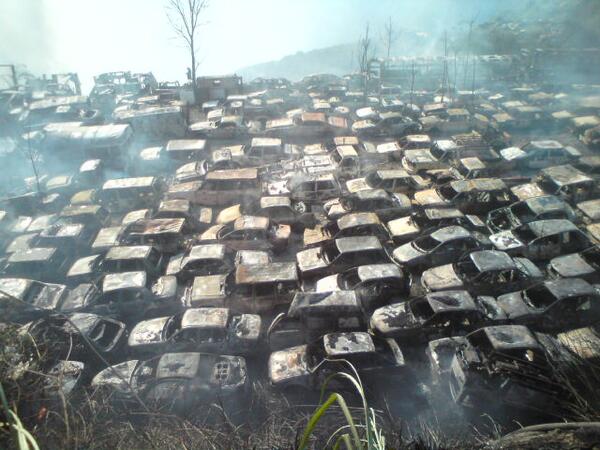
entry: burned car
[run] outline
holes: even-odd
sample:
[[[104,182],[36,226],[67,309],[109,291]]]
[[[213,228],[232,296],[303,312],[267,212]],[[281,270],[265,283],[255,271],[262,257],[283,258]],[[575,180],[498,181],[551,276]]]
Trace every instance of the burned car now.
[[[128,322],[141,318],[162,314],[172,314],[178,311],[181,306],[176,298],[177,290],[177,279],[172,276],[162,276],[155,281],[143,271],[131,271],[133,272],[109,273],[105,275],[102,281],[102,298],[94,312],[117,317]]]
[[[388,221],[387,226],[393,242],[398,245],[404,244],[409,241],[422,234],[428,233],[437,229],[449,226],[461,226],[479,232],[485,231],[485,227],[483,222],[478,216],[466,214],[466,215],[457,209],[449,207],[450,208],[424,208],[416,210],[413,214]]]
[[[365,312],[360,299],[355,291],[345,290],[336,290],[329,292],[296,292],[287,312],[277,315],[268,327],[267,334],[269,348],[273,351],[295,346],[314,342],[322,339],[323,335],[331,332],[362,331],[366,328]]]
[[[102,361],[87,347],[91,344],[96,351],[106,360],[113,361],[120,357],[120,353],[126,343],[127,335],[125,324],[113,319],[89,313],[74,313],[67,316],[61,315],[52,315],[24,325],[21,329],[20,334],[32,338],[38,346],[47,345],[50,353],[54,358],[63,359],[69,357],[75,360],[101,365]]]
[[[361,302],[362,307],[368,310],[373,308],[377,304],[382,302],[393,296],[405,294],[408,292],[408,279],[402,271],[397,265],[390,263],[383,264],[371,264],[354,267],[340,273],[327,276],[316,281],[314,288],[317,293],[348,290],[355,291]]]
[[[431,340],[445,337],[462,335],[494,321],[506,320],[506,315],[491,297],[478,297],[474,298],[466,291],[459,290],[455,291],[440,291],[406,301],[381,307],[374,311],[370,319],[370,328],[375,334],[388,338],[393,338],[402,342],[425,343]]]
[[[198,276],[202,276],[220,274],[225,274],[232,270],[234,266],[235,252],[224,244],[206,244],[202,245],[194,245],[188,251],[172,256],[169,261],[166,270],[165,275],[175,275],[179,281],[186,281]]]
[[[337,197],[341,194],[341,187],[337,178],[332,173],[306,175],[305,174],[295,175],[290,178],[266,183],[264,190],[267,195],[288,195],[294,200],[304,202],[308,204],[319,203],[323,201]]]
[[[549,259],[564,253],[568,253],[580,251],[590,247],[592,243],[585,233],[570,221],[563,219],[548,219],[527,223],[511,230],[503,231],[490,235],[489,239],[498,250],[507,252],[512,255],[523,256],[533,260],[540,260]]]
[[[421,129],[420,124],[407,117],[397,112],[382,112],[371,118],[354,122],[352,126],[352,130],[358,137],[374,137],[379,136],[400,137],[405,135],[418,133]]]
[[[175,199],[171,200],[165,200],[161,201],[153,216],[153,219],[164,219],[181,218],[185,219],[188,225],[195,231],[203,231],[212,223],[213,217],[213,213],[211,208],[196,208],[190,201],[181,199]]]
[[[124,212],[132,209],[141,208],[151,208],[156,206],[164,189],[163,181],[157,177],[138,177],[136,178],[128,178],[112,179],[107,181],[102,185],[102,189],[98,194],[100,204],[112,212]]]
[[[390,262],[390,259],[378,238],[374,236],[364,236],[360,237],[345,237],[328,241],[321,246],[307,249],[301,251],[296,254],[296,258],[298,269],[303,277],[311,277],[343,271],[352,267],[367,264],[375,264],[379,263]]]
[[[511,323],[528,326],[531,330],[557,333],[592,325],[598,322],[600,318],[600,294],[595,287],[583,279],[575,278],[564,279],[547,281],[520,291],[502,295],[497,298],[497,303],[503,310]]]
[[[531,182],[513,187],[510,191],[520,200],[525,200],[529,198],[545,195],[555,195],[569,202],[580,202],[588,199],[594,195],[597,191],[596,186],[596,181],[591,177],[587,175],[570,165],[548,167],[541,170],[540,174]]]
[[[428,292],[444,290],[461,289],[467,289],[472,295],[491,295],[513,291],[531,286],[543,280],[543,274],[531,261],[525,258],[511,258],[507,253],[493,250],[482,250],[473,252],[460,258],[457,262],[435,267],[424,271],[421,277],[421,285]]]
[[[57,248],[43,248],[31,248],[11,254],[7,259],[6,264],[2,271],[2,274],[16,277],[28,277],[42,281],[51,282],[63,282],[67,272],[73,261],[72,257]]]
[[[297,270],[295,263],[281,262],[272,262],[264,264],[243,264],[237,265],[236,269],[228,274],[211,275],[195,277],[192,285],[186,288],[182,301],[185,307],[226,307],[237,313],[270,313],[287,307],[299,285]]]
[[[514,198],[506,184],[502,180],[494,178],[481,178],[470,180],[457,180],[440,186],[436,188],[417,192],[413,195],[416,203],[423,207],[444,207],[453,206],[465,213],[481,214],[508,205],[514,201]]]
[[[157,277],[161,275],[166,264],[166,255],[160,252],[154,247],[146,245],[140,245],[136,246],[119,246],[111,248],[106,254],[102,262],[101,271],[109,273],[117,273],[135,271],[144,271],[151,276]]]
[[[278,224],[289,225],[295,230],[311,227],[315,226],[317,221],[315,217],[314,213],[308,211],[307,205],[300,201],[295,201],[287,196],[262,196],[258,202],[252,203],[246,207],[241,207],[246,214],[267,217],[273,222]]]
[[[0,278],[0,311],[3,318],[15,321],[31,320],[39,317],[53,310],[57,310],[66,291],[66,286],[59,284],[51,284],[25,278]]]
[[[416,269],[435,265],[444,264],[455,260],[466,253],[477,250],[482,250],[491,247],[491,242],[484,234],[476,232],[472,232],[461,226],[449,226],[438,229],[427,234],[423,234],[412,241],[396,248],[392,254],[393,260],[401,266],[410,269]]]
[[[502,404],[512,409],[535,411],[544,414],[554,413],[557,409],[558,403],[565,395],[564,389],[558,383],[544,347],[533,333],[524,326],[514,325],[501,325],[482,328],[471,333],[461,340],[456,347],[450,364],[449,389],[452,398],[456,403],[468,407],[486,406]]]
[[[406,195],[397,193],[391,194],[382,189],[374,189],[372,190],[361,190],[355,193],[345,195],[339,198],[324,203],[323,205],[329,219],[335,220],[345,214],[356,212],[374,212],[383,221],[391,220],[406,214],[411,211],[411,201]]]
[[[155,318],[138,323],[133,327],[128,339],[128,347],[130,354],[137,356],[170,352],[198,351],[202,352],[233,355],[246,355],[256,352],[259,348],[261,337],[261,317],[253,314],[233,314],[226,308],[188,308],[183,312],[173,316]]]
[[[374,385],[378,382],[389,382],[393,380],[406,382],[409,375],[409,370],[406,364],[401,350],[396,342],[391,339],[380,339],[372,336],[365,332],[343,332],[341,333],[330,333],[323,336],[322,340],[309,344],[289,348],[274,352],[270,355],[268,364],[270,381],[273,386],[282,389],[289,388],[293,386],[309,390],[318,389],[329,376],[340,371],[348,371],[349,367],[342,360],[348,361],[353,364],[364,383],[368,385]],[[328,387],[332,389],[339,388],[349,388],[340,379],[332,379]]]
[[[521,148],[517,147],[511,147],[501,150],[500,153],[504,163],[508,166],[521,169],[527,168],[530,169],[540,169],[556,165],[567,164],[576,161],[581,154],[572,147],[565,147],[557,141],[551,140],[543,141],[532,141]]]
[[[231,115],[226,115],[215,121],[206,121],[193,123],[188,128],[191,133],[195,136],[210,139],[231,139],[244,137],[248,135],[248,127],[241,116]]]
[[[196,204],[208,206],[224,206],[238,203],[243,199],[259,199],[261,190],[257,168],[244,168],[246,169],[228,170],[215,170],[207,173],[203,181],[198,181],[182,183],[170,186],[166,196],[167,199],[187,199]]]
[[[217,225],[211,227],[199,236],[198,243],[211,243],[222,242],[232,249],[239,250],[272,250],[275,252],[281,252],[287,247],[291,232],[290,226],[271,223],[269,219],[265,217],[261,217],[244,215],[239,217],[232,223]]]
[[[120,243],[126,245],[149,245],[153,246],[158,250],[164,253],[176,253],[185,247],[187,241],[185,235],[190,234],[191,230],[185,218],[174,218],[172,219],[142,219],[128,225],[120,231],[121,236]]]
[[[365,177],[350,180],[346,182],[346,187],[349,193],[351,194],[361,190],[374,189],[382,189],[391,193],[409,193],[418,190],[426,189],[430,184],[424,179],[417,175],[409,175],[404,169],[389,169],[387,170],[379,170],[368,173]]]
[[[594,245],[580,252],[558,256],[554,258],[548,263],[547,270],[550,277],[555,278],[581,278],[591,283],[600,283],[600,247]]]
[[[190,353],[168,353],[146,360],[130,360],[104,369],[93,378],[91,385],[94,389],[103,388],[113,392],[112,399],[133,403],[138,396],[145,404],[154,408],[184,415],[196,411],[200,408],[207,411],[212,403],[218,402],[227,414],[231,414],[238,409],[245,398],[248,382],[245,358],[238,356],[225,356],[206,353]]]
[[[553,219],[564,219],[572,221],[576,221],[576,216],[572,207],[562,199],[553,195],[544,195],[516,202],[506,207],[490,211],[487,216],[486,225],[491,233],[496,233],[505,230],[511,230],[519,227],[524,224],[540,220]]]
[[[383,243],[389,240],[390,234],[385,225],[383,224],[375,213],[363,212],[361,213],[353,213],[347,214],[341,217],[334,222],[329,222],[323,225],[320,225],[313,229],[305,229],[303,236],[303,246],[307,248],[319,245],[329,240],[345,237],[370,235],[378,237]]]

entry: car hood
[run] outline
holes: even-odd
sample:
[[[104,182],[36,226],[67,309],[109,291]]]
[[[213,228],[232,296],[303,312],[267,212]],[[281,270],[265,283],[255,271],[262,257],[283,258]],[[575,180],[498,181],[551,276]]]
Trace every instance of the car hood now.
[[[490,240],[496,248],[501,251],[508,251],[522,248],[526,245],[522,241],[518,239],[512,231],[508,230],[504,231],[490,235],[489,238]]]
[[[372,315],[370,321],[370,327],[374,330],[382,335],[391,337],[395,334],[403,330],[413,328],[419,325],[419,321],[414,316],[409,309],[407,301],[382,307],[375,310]]]
[[[309,271],[316,270],[322,268],[327,267],[326,261],[322,258],[321,253],[321,249],[317,247],[304,250],[297,253],[296,258],[299,269],[304,272]]]
[[[269,375],[270,381],[274,384],[278,384],[288,382],[298,378],[304,377],[309,375],[307,345],[302,345],[274,352],[270,355],[268,365]]]
[[[442,206],[449,205],[451,202],[441,197],[438,193],[436,189],[429,189],[425,190],[419,191],[414,194],[414,198],[417,203],[423,206]]]
[[[158,343],[163,340],[163,330],[170,317],[161,317],[140,322],[133,328],[129,336],[128,343],[129,346],[134,346]]]
[[[407,264],[416,262],[421,258],[425,256],[425,254],[417,249],[411,243],[407,243],[393,250],[393,257],[396,262],[400,264]]]
[[[131,393],[131,389],[129,384],[133,373],[138,364],[139,360],[131,360],[107,368],[98,373],[93,379],[91,383],[91,387],[99,387],[106,386],[125,393]]]
[[[595,269],[591,266],[578,254],[572,254],[556,257],[550,261],[549,265],[552,270],[561,277],[567,278],[570,277],[579,277],[594,273]]]
[[[532,311],[525,302],[520,291],[502,295],[497,298],[497,303],[502,309],[506,314],[510,320],[517,320],[526,316],[530,315]]]
[[[427,270],[422,274],[421,283],[424,288],[429,291],[434,291],[456,289],[463,286],[463,282],[454,269],[453,264],[447,264],[441,266],[435,267]]]

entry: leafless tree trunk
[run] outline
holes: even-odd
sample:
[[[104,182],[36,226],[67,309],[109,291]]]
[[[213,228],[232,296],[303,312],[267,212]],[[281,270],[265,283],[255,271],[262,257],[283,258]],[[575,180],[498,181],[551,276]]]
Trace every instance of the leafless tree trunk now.
[[[398,38],[398,34],[394,28],[392,21],[392,17],[390,16],[384,28],[384,42],[386,49],[386,56],[388,60],[390,57],[392,45],[396,42]]]
[[[191,70],[192,86],[196,95],[196,71],[198,67],[196,60],[197,42],[198,28],[204,24],[198,21],[202,12],[208,5],[208,0],[168,0],[167,5],[167,16],[170,23],[177,36],[183,39],[190,53],[191,61]]]
[[[369,34],[369,24],[367,24],[365,30],[363,37],[359,40],[358,51],[358,57],[359,71],[363,78],[364,97],[364,101],[366,105],[368,85],[369,71],[369,63],[372,58],[374,53],[374,49]]]

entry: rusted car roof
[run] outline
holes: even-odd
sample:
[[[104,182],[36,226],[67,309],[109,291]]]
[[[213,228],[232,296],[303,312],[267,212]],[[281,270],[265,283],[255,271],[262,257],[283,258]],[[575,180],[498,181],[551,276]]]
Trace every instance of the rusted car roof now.
[[[13,253],[8,259],[8,263],[27,262],[35,262],[46,261],[50,259],[57,252],[57,248],[31,248],[21,252]]]
[[[477,307],[471,295],[466,291],[463,290],[459,291],[441,291],[427,294],[426,298],[434,313],[451,310],[477,310]]]
[[[140,220],[131,224],[128,229],[128,232],[133,235],[152,234],[156,234],[181,233],[187,220],[183,218],[168,218],[166,219],[150,219]]]
[[[292,262],[274,262],[269,264],[239,265],[236,269],[235,278],[237,284],[248,284],[271,283],[279,281],[296,281],[298,278],[296,264]]]
[[[583,212],[586,216],[593,220],[600,220],[600,199],[593,199],[595,200],[590,200],[578,203],[577,208]]]
[[[93,243],[91,248],[99,248],[112,246],[117,244],[118,237],[119,237],[123,229],[120,225],[115,227],[106,227],[99,230]]]
[[[24,278],[2,278],[0,281],[0,290],[12,296],[23,300],[26,293],[30,286],[33,284],[33,280],[28,279]],[[5,298],[4,294],[0,293],[0,299]]]
[[[423,210],[426,217],[431,220],[446,219],[464,217],[464,214],[459,210],[455,208],[426,208]]]
[[[485,169],[486,167],[485,163],[480,160],[479,158],[475,157],[468,157],[466,158],[462,158],[459,162],[468,170],[478,170]]]
[[[278,138],[270,138],[256,137],[251,140],[251,147],[280,147],[282,144],[282,140]]]
[[[536,214],[546,213],[554,211],[563,211],[569,207],[563,200],[553,195],[544,195],[546,196],[541,196],[529,198],[524,201],[528,208],[532,210]]]
[[[169,200],[164,200],[160,202],[157,212],[168,212],[185,213],[189,213],[191,209],[191,204],[188,200],[182,199],[171,199]]]
[[[146,287],[147,279],[146,271],[133,271],[132,272],[112,273],[106,274],[103,280],[102,287],[102,292],[105,293],[113,292],[117,290],[130,289],[137,289]]]
[[[516,350],[530,349],[542,351],[541,346],[530,330],[526,327],[521,325],[499,325],[497,326],[490,326],[483,328],[485,334],[494,350],[498,352],[508,351],[509,353]]]
[[[96,215],[100,211],[104,209],[102,206],[93,204],[87,205],[68,205],[61,211],[60,216],[64,218],[80,216],[85,215]]]
[[[348,129],[348,122],[346,118],[342,117],[335,116],[332,116],[328,117],[327,122],[332,126],[336,128]]]
[[[480,272],[484,272],[494,270],[505,270],[514,269],[516,266],[514,261],[507,253],[499,251],[488,250],[479,251],[473,252],[468,256]]]
[[[84,148],[92,148],[110,147],[124,143],[132,136],[133,132],[131,126],[127,124],[115,124],[91,126],[76,126],[64,124],[50,124],[44,128],[46,134],[46,138],[57,145],[65,141],[69,146],[75,143]]]
[[[592,183],[593,179],[570,164],[565,165],[549,167],[541,170],[541,173],[545,176],[551,179],[559,186],[564,186],[572,184],[585,183]]]
[[[339,155],[343,158],[348,157],[358,157],[358,153],[352,145],[341,145],[336,147],[336,150]]]
[[[334,143],[336,146],[345,145],[353,145],[351,146],[359,145],[359,139],[355,136],[336,136],[338,137],[334,137]]]
[[[402,169],[387,169],[383,170],[377,170],[376,173],[379,178],[383,180],[390,179],[407,178],[411,177],[406,170]]]
[[[390,263],[384,264],[371,264],[359,266],[357,269],[358,276],[362,282],[363,281],[376,280],[384,278],[404,278],[401,270],[396,264]]]
[[[226,252],[226,246],[223,244],[206,244],[204,245],[196,245],[191,248],[187,260],[219,259],[224,259]]]
[[[206,140],[200,139],[177,139],[168,141],[166,148],[166,152],[187,151],[201,151],[205,149],[206,145]]]
[[[465,238],[471,236],[471,232],[461,226],[456,226],[454,225],[441,228],[431,233],[431,237],[440,242],[444,242],[452,240],[461,238]]]
[[[137,246],[119,246],[110,248],[105,257],[106,260],[112,260],[135,259],[143,259],[147,257],[152,250],[152,246],[144,245]]]
[[[319,122],[326,123],[327,121],[325,114],[320,112],[303,112],[300,117],[303,122]]]
[[[504,181],[500,179],[492,178],[477,178],[470,180],[460,180],[452,181],[451,184],[452,188],[457,192],[484,191],[498,191],[508,189]]]
[[[361,226],[368,225],[376,224],[380,224],[381,222],[377,214],[370,212],[361,212],[357,213],[353,213],[347,214],[341,217],[337,221],[337,225],[340,230]]]
[[[319,316],[330,314],[341,314],[362,313],[361,304],[355,291],[341,290],[342,291],[324,292],[296,292],[288,310],[288,315],[293,318],[298,318],[304,314],[312,314]]]
[[[257,179],[258,175],[258,170],[255,168],[242,168],[244,169],[222,170],[217,170],[210,172],[206,175],[206,180],[236,180],[245,179],[252,180]]]
[[[229,308],[189,308],[184,313],[181,319],[181,329],[224,329],[227,327],[229,319]]]
[[[103,190],[118,189],[149,187],[153,185],[158,178],[149,176],[150,177],[135,177],[127,178],[113,179],[109,180],[104,183],[102,188]]]
[[[260,198],[260,208],[281,207],[279,206],[287,207],[291,207],[292,203],[291,199],[286,196],[265,196]]]
[[[323,338],[323,342],[326,355],[330,357],[342,357],[347,355],[351,355],[373,353],[376,351],[375,346],[371,337],[367,332],[348,332],[346,333],[334,333],[326,334]]]
[[[270,222],[267,217],[253,216],[247,215],[243,215],[234,220],[234,230],[243,230],[256,229],[263,230],[268,228]]]
[[[570,221],[565,219],[549,219],[545,220],[540,220],[529,223],[525,225],[536,237],[542,237],[565,232],[575,231],[579,230],[577,226]]]
[[[382,246],[378,238],[374,236],[363,236],[359,237],[349,237],[339,238],[335,240],[335,244],[337,247],[340,253],[346,253],[359,251],[376,250],[381,250]]]

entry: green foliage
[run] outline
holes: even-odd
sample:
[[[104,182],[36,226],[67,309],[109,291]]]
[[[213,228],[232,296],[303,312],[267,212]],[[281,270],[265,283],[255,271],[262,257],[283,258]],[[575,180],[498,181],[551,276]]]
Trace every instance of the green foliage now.
[[[311,436],[329,408],[337,403],[343,414],[347,424],[340,427],[330,436],[329,442],[336,438],[333,449],[339,449],[343,443],[347,450],[385,450],[385,439],[383,430],[379,427],[374,409],[369,407],[363,385],[357,372],[353,365],[347,361],[344,362],[352,369],[353,375],[340,371],[329,376],[324,382],[321,388],[321,398],[320,405],[310,418],[301,439],[297,449],[304,450],[308,449]],[[364,424],[356,424],[343,396],[338,393],[333,393],[323,402],[326,389],[333,378],[342,378],[353,386],[359,395],[362,403],[362,410],[364,417]],[[349,431],[338,436],[341,431]]]
[[[0,399],[4,413],[8,422],[8,425],[14,434],[14,440],[16,441],[18,450],[39,450],[39,447],[35,439],[27,429],[23,425],[18,415],[14,411],[10,409],[8,404],[2,384],[0,382]]]

